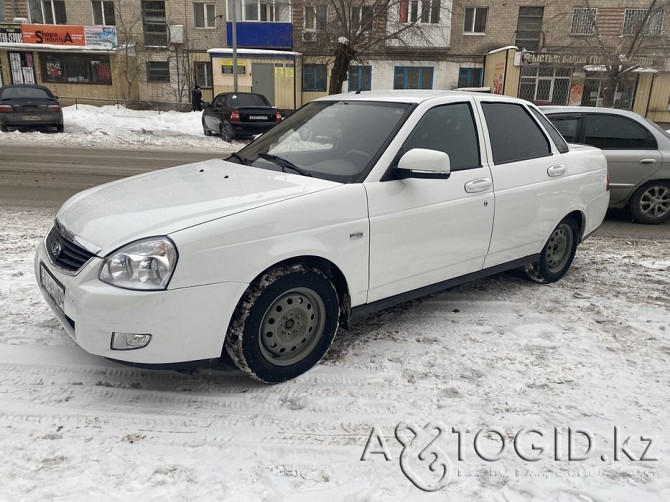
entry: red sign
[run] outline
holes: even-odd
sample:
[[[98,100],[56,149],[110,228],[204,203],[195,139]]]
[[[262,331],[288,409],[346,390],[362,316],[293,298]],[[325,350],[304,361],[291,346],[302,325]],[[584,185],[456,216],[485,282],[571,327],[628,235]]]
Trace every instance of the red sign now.
[[[45,44],[52,45],[81,46],[85,45],[84,27],[72,25],[36,25],[22,24],[23,43]]]

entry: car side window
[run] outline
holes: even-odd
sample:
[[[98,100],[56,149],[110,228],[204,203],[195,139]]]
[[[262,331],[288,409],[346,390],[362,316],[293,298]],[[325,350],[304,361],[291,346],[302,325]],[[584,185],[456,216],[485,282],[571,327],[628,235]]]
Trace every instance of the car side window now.
[[[657,145],[656,141],[649,131],[636,122],[626,117],[607,114],[585,114],[584,119],[584,142],[602,149],[656,149]]]
[[[483,102],[482,107],[487,123],[493,156],[494,164],[502,164],[547,156],[551,154],[549,142],[543,132],[523,105],[512,103]]]
[[[405,142],[402,151],[406,152],[414,148],[420,148],[440,151],[449,154],[452,171],[463,170],[481,166],[478,134],[469,102],[452,104],[437,106],[427,111],[417,124]]]
[[[566,141],[573,143],[580,143],[581,141],[579,130],[580,131],[581,116],[573,114],[565,115],[552,114],[547,116],[551,122],[561,134]]]
[[[538,110],[534,108],[531,108],[532,113],[533,113],[549,135],[556,146],[557,150],[561,153],[565,153],[569,151],[569,148],[564,138],[561,134],[551,122]]]
[[[221,108],[223,99],[225,97],[222,95],[218,96],[217,96],[212,103],[212,108]]]

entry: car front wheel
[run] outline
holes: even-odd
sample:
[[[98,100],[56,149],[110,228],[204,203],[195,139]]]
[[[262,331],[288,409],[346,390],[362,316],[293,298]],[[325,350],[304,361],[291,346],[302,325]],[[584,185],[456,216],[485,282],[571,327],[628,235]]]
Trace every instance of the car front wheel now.
[[[252,283],[238,305],[226,337],[225,348],[236,366],[256,380],[267,383],[279,383],[298,376],[313,367],[323,358],[331,344],[338,327],[339,309],[338,295],[331,281],[319,270],[298,264],[273,268]]]
[[[657,181],[648,184],[637,190],[632,197],[629,205],[630,211],[634,219],[638,222],[646,224],[660,224],[670,219],[670,182]]]
[[[558,225],[552,232],[548,240],[543,248],[537,261],[526,266],[525,271],[529,278],[538,282],[545,283],[556,282],[566,274],[572,263],[577,249],[579,234],[578,226],[573,218],[567,217],[561,221]]]

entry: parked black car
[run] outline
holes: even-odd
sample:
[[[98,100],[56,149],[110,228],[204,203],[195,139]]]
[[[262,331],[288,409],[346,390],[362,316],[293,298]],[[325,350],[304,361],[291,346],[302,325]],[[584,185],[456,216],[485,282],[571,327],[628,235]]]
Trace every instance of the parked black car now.
[[[64,128],[62,110],[57,98],[48,88],[39,85],[17,84],[0,87],[0,130],[6,132],[9,128],[30,129],[42,129],[52,127],[58,132],[63,132]]]
[[[269,103],[263,95],[259,94],[240,92],[221,93],[215,97],[210,106],[206,106],[202,113],[202,127],[205,135],[220,134],[223,140],[228,142],[239,138],[263,133],[270,129],[282,120],[281,113]]]

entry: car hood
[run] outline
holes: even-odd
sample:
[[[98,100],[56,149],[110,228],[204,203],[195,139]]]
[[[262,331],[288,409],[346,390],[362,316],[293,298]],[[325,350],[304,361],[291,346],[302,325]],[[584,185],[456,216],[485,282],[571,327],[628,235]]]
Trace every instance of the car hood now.
[[[153,172],[113,182],[81,192],[67,201],[56,216],[59,226],[79,243],[98,255],[103,256],[124,244],[144,237],[164,235],[195,225],[284,200],[339,186],[339,183],[292,174],[266,170],[214,159]]]

